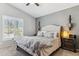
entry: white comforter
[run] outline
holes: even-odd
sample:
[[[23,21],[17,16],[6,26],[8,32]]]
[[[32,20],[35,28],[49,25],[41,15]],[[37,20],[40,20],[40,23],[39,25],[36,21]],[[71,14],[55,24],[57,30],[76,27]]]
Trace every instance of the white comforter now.
[[[26,36],[24,37],[20,37],[16,38],[16,42],[23,45],[32,51],[32,52],[38,54],[36,55],[40,55],[40,50],[44,48],[48,48],[52,47],[52,41],[55,39],[53,38],[42,37],[34,36],[28,37],[30,36]]]

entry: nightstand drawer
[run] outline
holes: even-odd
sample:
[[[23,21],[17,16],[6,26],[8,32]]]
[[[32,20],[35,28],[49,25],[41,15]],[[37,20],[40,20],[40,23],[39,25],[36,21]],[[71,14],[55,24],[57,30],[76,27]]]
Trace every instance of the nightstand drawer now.
[[[65,39],[62,41],[69,43],[67,42],[72,43],[73,41],[73,39]]]
[[[64,43],[64,47],[69,48],[73,48],[73,44],[68,43]]]

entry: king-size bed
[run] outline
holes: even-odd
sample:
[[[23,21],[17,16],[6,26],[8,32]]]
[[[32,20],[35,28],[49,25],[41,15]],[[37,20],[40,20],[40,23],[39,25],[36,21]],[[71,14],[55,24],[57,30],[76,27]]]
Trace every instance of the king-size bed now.
[[[60,31],[61,27],[56,25],[48,25],[43,27],[42,27],[40,31],[38,31],[37,36],[25,36],[19,37],[15,37],[15,41],[17,42],[17,46],[18,46],[24,50],[25,51],[34,56],[47,56],[54,52],[56,50],[61,46],[60,33]]]

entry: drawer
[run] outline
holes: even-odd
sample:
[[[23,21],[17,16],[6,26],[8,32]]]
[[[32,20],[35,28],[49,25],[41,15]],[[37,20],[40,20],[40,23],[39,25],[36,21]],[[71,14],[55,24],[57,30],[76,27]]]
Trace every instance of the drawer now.
[[[64,46],[62,46],[68,48],[72,49],[73,48],[73,44],[68,43],[64,43]]]
[[[66,39],[62,41],[65,42],[73,43],[73,40],[71,39]]]

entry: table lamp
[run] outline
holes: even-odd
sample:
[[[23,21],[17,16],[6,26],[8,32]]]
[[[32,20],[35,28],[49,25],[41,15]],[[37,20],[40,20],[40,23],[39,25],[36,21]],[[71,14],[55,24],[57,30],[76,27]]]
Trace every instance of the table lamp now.
[[[70,35],[69,31],[63,31],[62,33],[62,37],[65,38],[69,38],[69,33]]]

